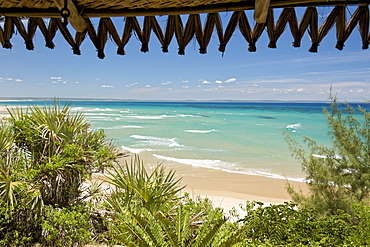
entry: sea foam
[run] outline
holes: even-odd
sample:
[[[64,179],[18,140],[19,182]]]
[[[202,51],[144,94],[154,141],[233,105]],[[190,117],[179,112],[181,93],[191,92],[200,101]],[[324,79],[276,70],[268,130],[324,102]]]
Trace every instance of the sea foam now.
[[[203,167],[216,169],[220,169],[220,167],[225,167],[234,166],[234,164],[226,162],[219,160],[199,159],[185,159],[170,157],[160,155],[156,154],[153,154],[156,158],[164,160],[171,161],[183,164],[195,166],[193,167]]]
[[[301,124],[299,123],[295,124],[288,125],[287,124],[286,129],[290,130],[292,133],[296,133],[297,131],[297,129],[301,128]]]
[[[134,148],[123,146],[121,146],[122,149],[129,152],[137,154],[145,151],[152,151],[154,150],[149,148],[145,149]]]
[[[213,132],[220,132],[217,130],[213,129],[211,130],[184,130],[185,132],[194,133],[199,133],[201,134]]]
[[[277,174],[270,173],[268,172],[255,169],[247,170],[242,171],[237,169],[238,163],[232,163],[219,160],[199,159],[185,159],[163,156],[164,155],[153,154],[153,156],[159,159],[164,160],[170,161],[195,167],[199,167],[208,168],[212,169],[219,170],[231,173],[235,173],[249,175],[259,176],[272,178],[277,179],[283,179],[292,181],[305,182],[305,179],[299,178],[288,177]]]
[[[125,129],[137,129],[144,128],[143,126],[127,125],[119,125],[121,126],[108,127],[103,129],[110,130]]]
[[[127,115],[129,116],[124,116],[125,118],[138,119],[154,120],[158,120],[163,119],[170,116],[165,115],[153,116],[155,115]]]
[[[176,138],[165,138],[150,136],[132,135],[130,137],[135,139],[142,140],[145,142],[147,142],[148,145],[159,146],[177,147],[181,147],[184,146],[180,144],[174,139]]]
[[[296,129],[301,128],[301,124],[299,123],[295,124],[287,125],[286,128],[288,129]]]

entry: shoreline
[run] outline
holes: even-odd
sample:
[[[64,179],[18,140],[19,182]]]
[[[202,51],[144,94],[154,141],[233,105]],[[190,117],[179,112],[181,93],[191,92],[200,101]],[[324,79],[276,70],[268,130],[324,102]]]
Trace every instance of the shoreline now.
[[[199,167],[194,167],[190,165],[182,164],[175,162],[161,160],[149,154],[141,153],[139,154],[129,153],[129,156],[124,159],[129,161],[134,155],[138,155],[142,161],[150,167],[157,165],[162,163],[165,168],[175,170],[177,178],[182,178],[181,186],[186,186],[181,193],[189,193],[189,196],[194,199],[199,196],[203,198],[206,197],[212,200],[214,206],[224,208],[226,212],[233,208],[238,209],[240,204],[244,206],[246,201],[260,201],[267,205],[272,204],[280,204],[286,202],[291,201],[291,197],[287,191],[286,187],[288,183],[297,190],[302,190],[303,193],[307,194],[308,190],[306,183],[262,176],[228,172],[209,168]],[[240,210],[236,210],[240,213]]]

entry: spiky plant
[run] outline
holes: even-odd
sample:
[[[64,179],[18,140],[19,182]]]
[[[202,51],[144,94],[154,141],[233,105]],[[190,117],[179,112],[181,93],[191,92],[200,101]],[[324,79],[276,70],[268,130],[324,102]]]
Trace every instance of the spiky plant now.
[[[148,172],[143,163],[137,155],[129,161],[125,160],[124,164],[114,167],[105,181],[115,186],[115,191],[108,200],[114,208],[115,205],[122,205],[128,208],[145,208],[150,212],[155,213],[162,210],[168,210],[179,200],[178,193],[184,188],[180,186],[181,178],[176,179],[174,170],[167,171],[161,164],[155,167],[151,173]]]
[[[84,180],[88,178],[92,172],[103,169],[105,166],[109,166],[114,157],[114,148],[104,140],[105,136],[104,132],[97,130],[91,130],[89,124],[82,113],[72,111],[71,104],[67,103],[62,107],[59,101],[55,100],[53,104],[46,105],[42,107],[36,106],[31,106],[26,109],[18,107],[8,109],[10,116],[9,121],[11,122],[15,138],[15,144],[32,158],[31,162],[32,164],[28,173],[28,180],[32,182],[32,191],[38,191],[36,198],[41,198],[44,205],[57,205],[67,207],[79,200],[81,196],[81,186]]]
[[[143,208],[138,212],[122,207],[122,205],[116,205],[116,208],[120,208],[119,212],[115,214],[114,225],[112,228],[112,235],[115,240],[126,246],[148,246],[185,247],[190,246],[194,247],[207,246],[230,247],[242,241],[244,229],[243,227],[236,227],[236,223],[230,224],[225,217],[221,216],[219,210],[202,211],[197,213],[193,211],[193,208],[189,207],[185,204],[178,204],[174,209],[167,213],[159,212],[154,215],[145,208]]]
[[[0,197],[9,207],[13,207],[14,203],[16,199],[16,191],[22,183],[21,181],[14,181],[11,175],[11,169],[14,164],[16,159],[14,147],[14,136],[9,123],[3,120],[4,121],[0,121]]]
[[[126,161],[123,165],[115,167],[110,174],[106,181],[115,186],[116,190],[107,199],[108,204],[111,211],[112,235],[115,240],[126,246],[174,246],[178,247],[193,246],[232,246],[241,241],[242,231],[240,228],[234,227],[223,216],[222,210],[213,208],[209,200],[200,200],[195,202],[187,197],[180,200],[178,194],[183,187],[179,187],[180,179],[175,179],[175,172],[172,170],[166,173],[164,166],[159,165],[150,173],[145,169],[145,165],[137,155],[129,162]]]

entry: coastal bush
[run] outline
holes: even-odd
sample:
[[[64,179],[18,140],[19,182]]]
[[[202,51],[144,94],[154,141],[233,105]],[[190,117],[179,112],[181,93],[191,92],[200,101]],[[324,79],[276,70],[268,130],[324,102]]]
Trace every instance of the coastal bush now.
[[[210,202],[204,202],[201,198],[196,201],[186,199],[189,201],[180,203],[170,211],[166,213],[160,212],[154,214],[143,208],[139,212],[133,212],[129,209],[123,210],[115,215],[114,225],[112,229],[113,238],[120,244],[127,246],[162,246],[185,247],[190,246],[194,247],[203,246],[222,246],[226,247],[233,246],[242,241],[243,228],[238,228],[237,223],[231,224],[223,215],[223,211],[210,205],[203,207]],[[199,211],[200,208],[204,209]]]
[[[288,134],[287,137],[288,142],[293,152],[293,156],[301,162],[302,168],[306,175],[307,180],[310,194],[306,197],[289,186],[289,191],[292,195],[294,200],[301,205],[310,206],[316,208],[319,213],[326,214],[338,214],[338,210],[343,210],[349,213],[353,212],[352,204],[367,204],[370,197],[370,114],[359,105],[357,110],[345,102],[345,109],[343,110],[335,97],[331,96],[331,100],[330,109],[324,109],[324,114],[330,129],[329,134],[332,139],[332,147],[327,147],[319,144],[312,139],[304,136],[304,141],[307,145],[307,149],[301,145]],[[357,119],[359,115],[362,119]]]
[[[297,204],[287,202],[283,204],[266,206],[259,202],[247,202],[245,208],[246,216],[239,221],[245,226],[245,242],[240,246],[303,246],[307,245],[320,246],[367,246],[369,243],[369,235],[370,229],[369,225],[370,215],[369,206],[353,206],[357,210],[351,215],[343,211],[341,211],[334,215],[327,215],[323,216],[317,213],[315,209],[311,208],[297,207]]]
[[[223,216],[223,211],[219,208],[214,208],[210,200],[198,198],[196,200],[190,199],[187,193],[183,198],[179,198],[179,193],[182,188],[179,184],[181,180],[175,178],[175,172],[171,170],[168,172],[160,165],[154,168],[151,173],[147,171],[139,157],[135,157],[130,163],[126,163],[113,169],[106,181],[115,186],[115,190],[107,199],[107,209],[111,211],[111,237],[120,244],[127,246],[231,246],[241,241],[243,230],[230,222]]]
[[[92,238],[92,226],[90,220],[90,215],[88,212],[84,212],[84,208],[74,207],[68,209],[64,208],[54,208],[49,206],[44,209],[43,219],[41,225],[42,238],[41,243],[45,246],[54,246],[58,247],[67,246],[82,246],[90,242]]]
[[[35,231],[35,226],[39,225],[39,221],[31,216],[29,209],[22,208],[21,204],[14,203],[12,207],[8,206],[4,201],[0,201],[0,246],[28,246],[32,244],[39,236],[39,232]]]
[[[142,207],[154,214],[160,211],[164,212],[169,210],[180,200],[178,194],[183,187],[180,186],[181,178],[176,178],[173,170],[166,171],[166,170],[161,164],[156,166],[151,172],[148,172],[143,163],[137,155],[131,161],[127,161],[112,168],[112,171],[108,172],[111,175],[105,180],[109,183],[114,186],[114,191],[107,200],[110,206],[114,209],[118,211],[122,208],[129,209],[132,211],[140,211]]]
[[[105,141],[105,135],[103,131],[99,130],[91,130],[82,113],[71,112],[71,108],[69,103],[62,107],[58,101],[53,104],[42,107],[34,106],[30,107],[26,110],[19,108],[8,109],[11,117],[7,120],[12,124],[15,142],[15,145],[29,156],[31,161],[24,169],[28,181],[32,181],[32,186],[39,189],[40,197],[45,205],[58,205],[62,207],[66,207],[76,202],[81,196],[81,192],[80,188],[83,182],[94,172],[104,170],[104,167],[109,166],[114,157],[113,152],[114,148],[110,144]]]
[[[36,243],[43,243],[47,246],[70,246],[74,244],[85,243],[91,232],[83,229],[88,229],[87,222],[91,225],[92,220],[86,221],[87,217],[92,218],[96,224],[100,212],[94,212],[95,208],[89,206],[84,202],[94,197],[93,189],[83,187],[83,182],[90,178],[92,172],[103,171],[105,167],[109,167],[116,156],[114,147],[105,140],[105,135],[103,131],[90,129],[90,126],[81,113],[72,112],[69,103],[62,107],[56,100],[53,104],[42,107],[32,106],[25,109],[19,107],[8,109],[10,116],[0,121],[0,195],[1,199],[0,210],[0,244],[7,246],[30,246]],[[85,205],[84,210],[75,208],[78,205]],[[54,234],[57,230],[59,234]],[[94,233],[98,232],[95,228]]]

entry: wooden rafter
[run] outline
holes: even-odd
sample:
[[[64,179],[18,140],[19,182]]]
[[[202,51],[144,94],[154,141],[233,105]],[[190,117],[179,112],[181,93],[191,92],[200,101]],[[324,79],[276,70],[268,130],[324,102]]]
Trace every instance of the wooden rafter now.
[[[64,6],[65,2],[64,0],[53,0],[53,1],[58,7],[59,11],[63,11],[61,10],[65,7],[67,7],[70,12],[70,15],[68,16],[68,20],[76,31],[79,32],[83,32],[87,27],[87,25],[84,19],[79,13],[76,6],[75,5],[71,0],[67,0],[67,6]]]
[[[0,42],[4,48],[12,48],[10,40],[16,29],[25,41],[26,48],[30,50],[35,49],[32,40],[37,28],[39,28],[46,41],[46,46],[52,49],[54,48],[53,39],[57,31],[61,33],[66,41],[72,48],[74,54],[81,54],[80,47],[87,35],[97,50],[99,58],[105,58],[104,49],[109,37],[114,44],[118,46],[117,54],[121,55],[125,54],[124,48],[129,41],[132,34],[136,35],[142,45],[140,50],[145,53],[149,50],[148,46],[152,32],[160,42],[163,52],[168,52],[168,47],[172,40],[176,40],[178,47],[178,54],[184,55],[186,46],[194,37],[199,45],[199,53],[206,54],[208,45],[215,30],[220,45],[219,51],[224,52],[233,34],[238,28],[248,44],[248,50],[254,53],[257,49],[256,44],[262,33],[266,31],[270,40],[268,47],[276,49],[278,39],[284,31],[290,30],[293,47],[299,47],[304,34],[308,31],[312,44],[309,51],[317,53],[319,45],[328,32],[335,26],[337,39],[336,48],[342,50],[346,41],[357,25],[362,41],[362,48],[367,49],[369,45],[369,9],[367,5],[359,5],[347,23],[346,18],[346,6],[340,5],[334,7],[328,16],[319,27],[318,9],[312,6],[307,8],[299,22],[295,9],[291,7],[282,9],[281,13],[276,21],[272,7],[268,10],[266,22],[251,26],[245,11],[234,11],[224,31],[219,13],[209,13],[203,25],[199,14],[189,14],[185,24],[179,15],[169,15],[165,26],[161,28],[155,16],[145,16],[141,27],[136,17],[125,17],[123,31],[120,36],[114,23],[110,17],[101,17],[96,30],[88,17],[83,19],[86,26],[82,31],[74,32],[63,24],[61,18],[51,18],[47,27],[42,17],[29,18],[26,28],[19,17],[5,17],[3,29],[0,25]]]
[[[148,8],[130,8],[125,2],[131,2],[126,0],[118,1],[110,1],[116,3],[120,3],[121,7],[114,6],[103,8],[86,7],[85,2],[95,2],[92,0],[76,0],[75,2],[83,2],[76,5],[79,15],[85,18],[100,17],[126,17],[147,16],[170,15],[195,14],[206,13],[214,13],[234,11],[250,10],[255,9],[255,0],[217,0],[208,0],[214,4],[195,4],[192,6],[179,7],[175,5],[164,5],[160,7],[150,8],[150,4],[161,3],[166,3],[166,0],[158,1],[154,1],[140,0],[148,3]],[[61,17],[60,11],[56,5],[45,4],[47,7],[35,7],[31,8],[22,6],[21,4],[17,4],[18,7],[14,8],[1,8],[1,0],[0,1],[0,16],[36,17],[51,18]],[[270,8],[278,8],[320,6],[353,5],[369,4],[370,0],[270,0]],[[197,3],[200,1],[189,0],[187,1],[179,0],[176,2]],[[21,2],[23,1],[32,3],[35,0],[11,0]],[[94,1],[102,5],[105,2],[109,2],[109,0]],[[43,1],[47,3],[51,1]],[[208,2],[205,0],[201,2]]]

